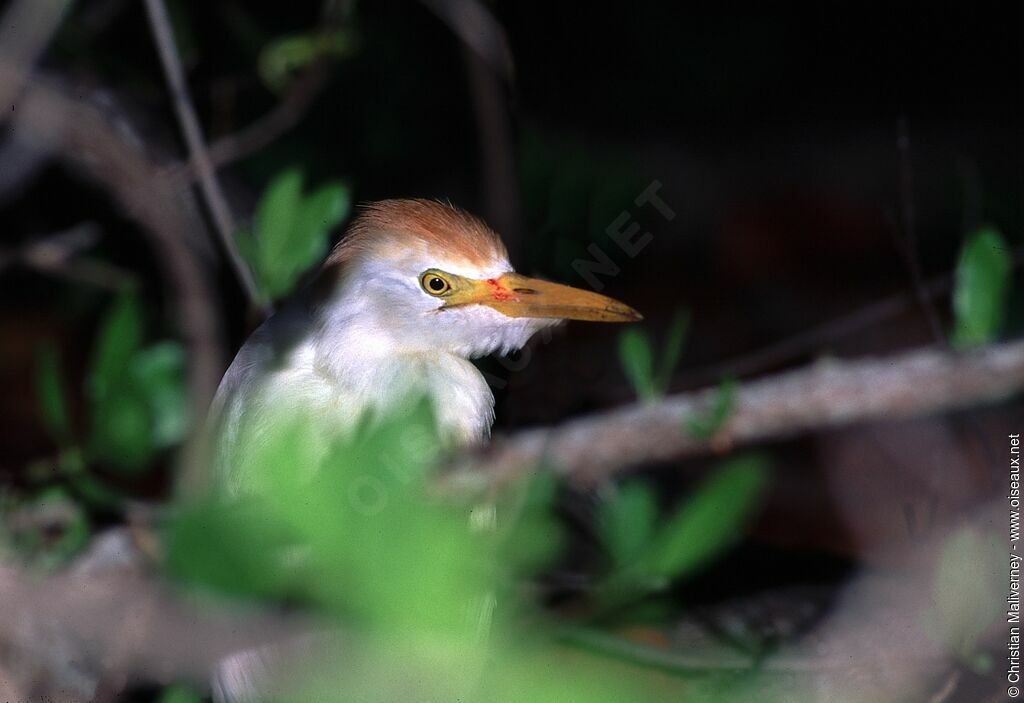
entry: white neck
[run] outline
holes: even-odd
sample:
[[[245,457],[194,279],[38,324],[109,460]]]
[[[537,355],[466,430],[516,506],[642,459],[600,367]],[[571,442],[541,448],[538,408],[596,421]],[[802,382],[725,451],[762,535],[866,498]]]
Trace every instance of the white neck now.
[[[331,382],[349,407],[340,410],[350,413],[371,409],[386,413],[425,394],[433,405],[441,434],[449,441],[460,444],[472,443],[488,437],[494,417],[494,397],[483,376],[471,362],[457,354],[442,349],[424,350],[397,340],[364,304],[350,303],[356,296],[328,308],[307,352],[315,372]]]

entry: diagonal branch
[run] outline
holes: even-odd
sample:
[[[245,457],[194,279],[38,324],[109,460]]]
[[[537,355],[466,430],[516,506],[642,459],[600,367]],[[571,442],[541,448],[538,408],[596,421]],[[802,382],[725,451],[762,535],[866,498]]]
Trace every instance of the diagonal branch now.
[[[184,73],[175,44],[173,33],[163,0],[144,0],[151,29],[159,54],[181,130],[189,151],[190,159],[197,173],[201,191],[209,209],[224,251],[251,304],[258,305],[259,295],[251,272],[238,253],[233,240],[235,225],[231,212],[216,176],[214,167],[207,151],[199,122],[185,83]]]
[[[685,430],[687,420],[706,411],[716,401],[717,389],[672,396],[652,404],[630,406],[574,420],[557,427],[524,431],[498,442],[461,462],[452,480],[478,483],[482,471],[490,482],[501,483],[543,463],[578,484],[606,480],[624,468],[711,453],[717,448],[783,438],[806,432],[864,421],[905,418],[951,410],[1006,398],[1024,389],[1024,341],[1017,340],[965,353],[923,349],[888,357],[841,361],[831,360],[745,384],[737,390],[734,409],[721,432],[711,439],[694,437]]]

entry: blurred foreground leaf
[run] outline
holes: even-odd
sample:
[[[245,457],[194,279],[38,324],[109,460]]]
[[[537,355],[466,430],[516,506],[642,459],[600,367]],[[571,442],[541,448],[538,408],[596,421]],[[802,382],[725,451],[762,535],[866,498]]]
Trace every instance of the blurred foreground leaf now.
[[[953,533],[944,543],[934,582],[933,593],[937,618],[928,617],[926,624],[963,662],[971,662],[976,659],[978,640],[1003,613],[1005,594],[1000,598],[1002,581],[1005,577],[1006,562],[997,537],[994,533],[964,528]]]
[[[181,685],[173,685],[164,690],[159,699],[159,703],[202,703],[203,697],[187,686]]]
[[[954,325],[953,344],[959,348],[983,345],[994,340],[998,335],[1005,317],[1009,288],[1011,265],[1010,251],[1004,239],[996,229],[989,227],[978,230],[969,237],[962,248],[956,271],[956,280],[953,298]]]
[[[573,676],[565,676],[566,651],[556,647],[540,613],[524,598],[523,579],[560,544],[552,510],[556,486],[550,473],[522,483],[513,494],[498,498],[496,528],[474,518],[480,499],[464,500],[437,495],[435,481],[438,441],[430,404],[411,402],[402,413],[368,422],[354,437],[337,436],[331,422],[288,410],[257,429],[259,441],[242,443],[246,469],[260,475],[241,496],[214,495],[202,501],[177,504],[167,526],[166,569],[180,581],[228,595],[284,601],[323,618],[329,641],[312,654],[311,677],[296,681],[293,691],[274,700],[388,702],[398,700],[623,703],[650,699],[639,682],[612,676],[599,660],[571,659]],[[340,627],[337,647],[329,643],[333,623]]]

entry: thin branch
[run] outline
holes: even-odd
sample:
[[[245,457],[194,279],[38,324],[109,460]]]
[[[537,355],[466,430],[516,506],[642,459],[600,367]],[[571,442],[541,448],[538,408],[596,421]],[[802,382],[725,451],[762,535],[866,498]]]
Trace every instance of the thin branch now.
[[[478,0],[421,0],[424,6],[428,9],[485,62],[499,76],[507,83],[511,82],[514,70],[511,50],[503,28],[488,8]]]
[[[18,0],[8,6],[0,19],[0,60],[5,68],[0,85],[0,122],[6,120],[13,111],[19,94],[35,66],[59,27],[70,4],[69,0]]]
[[[725,375],[741,377],[757,373],[792,360],[801,355],[821,350],[822,346],[845,338],[878,324],[892,320],[909,311],[917,304],[918,298],[913,294],[896,294],[869,304],[857,310],[751,352],[687,371],[673,385],[673,390],[683,390],[716,383]],[[936,275],[924,282],[920,292],[930,301],[948,294],[953,288],[955,281],[954,273]],[[1011,265],[1016,269],[1024,263],[1024,248],[1013,249]]]
[[[302,118],[326,81],[327,73],[322,62],[316,62],[292,82],[281,101],[269,112],[237,132],[220,138],[209,145],[208,156],[211,164],[216,170],[259,151],[293,128]],[[170,174],[172,178],[190,182],[199,175],[194,163],[190,162],[174,166]]]
[[[0,273],[15,265],[22,265],[43,273],[60,276],[70,280],[114,291],[123,291],[136,285],[137,281],[133,274],[105,261],[77,256],[95,244],[99,237],[99,227],[93,223],[86,222],[74,226],[66,230],[46,235],[33,237],[25,245],[12,250],[0,249]]]
[[[625,468],[711,453],[724,447],[790,437],[802,433],[864,421],[905,418],[941,412],[1006,398],[1024,388],[1024,341],[1013,341],[965,353],[926,349],[887,357],[845,361],[821,361],[806,368],[750,382],[737,389],[734,409],[721,432],[713,438],[697,438],[685,431],[687,420],[706,411],[716,401],[717,389],[668,397],[654,404],[635,405],[574,420],[558,427],[524,431],[464,459],[452,480],[473,483],[483,480],[499,483],[543,464],[579,484],[604,481]]]
[[[913,172],[911,158],[909,130],[905,116],[899,120],[899,133],[897,143],[899,155],[899,186],[902,232],[896,236],[896,244],[910,276],[917,302],[927,321],[932,334],[938,343],[945,343],[946,339],[938,315],[927,294],[917,251],[916,210],[914,202]]]
[[[150,26],[158,51],[181,130],[189,151],[190,159],[198,175],[200,188],[210,212],[224,251],[251,304],[259,307],[259,295],[251,272],[237,251],[234,241],[235,223],[206,149],[202,132],[195,110],[188,93],[180,58],[177,52],[171,24],[162,0],[145,0]]]

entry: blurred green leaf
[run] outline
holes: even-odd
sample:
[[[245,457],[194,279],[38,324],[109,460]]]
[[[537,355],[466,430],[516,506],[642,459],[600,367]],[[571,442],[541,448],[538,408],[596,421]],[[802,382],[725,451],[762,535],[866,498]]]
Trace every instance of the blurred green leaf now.
[[[179,442],[188,430],[187,404],[184,383],[184,354],[178,343],[166,342],[142,348],[143,320],[139,303],[134,296],[124,295],[116,301],[102,323],[88,375],[90,408],[89,436],[86,446],[90,460],[94,459],[129,474],[146,468],[156,451]]]
[[[242,229],[235,235],[239,251],[252,267],[262,293],[267,299],[277,299],[289,293],[303,273],[323,258],[328,246],[330,231],[346,217],[351,205],[350,190],[345,186],[336,182],[326,184],[307,196],[302,194],[303,176],[298,169],[290,169],[283,172],[271,181],[258,207],[253,231]]]
[[[132,359],[130,371],[131,376],[147,400],[151,425],[150,431],[154,447],[165,448],[174,445],[183,439],[189,428],[188,408],[184,378],[185,355],[181,345],[175,342],[167,341],[150,346],[138,352]]]
[[[50,345],[46,345],[36,353],[36,381],[35,385],[39,408],[47,430],[60,446],[67,444],[71,438],[71,431],[66,402],[66,393],[61,376],[59,359],[56,349]]]
[[[673,578],[687,574],[721,552],[738,537],[742,524],[750,515],[767,484],[768,472],[766,461],[757,456],[745,456],[728,461],[707,480],[696,491],[659,531],[651,550],[644,557],[644,572],[656,577]]]
[[[977,231],[970,236],[962,248],[956,272],[956,282],[953,297],[953,309],[955,321],[953,336],[953,345],[960,348],[982,345],[992,341],[997,337],[1005,317],[1009,287],[1011,264],[1009,248],[1000,233],[995,228],[987,227]]]
[[[289,536],[285,525],[262,514],[262,504],[256,500],[227,504],[217,501],[202,502],[179,509],[172,517],[166,539],[165,569],[174,578],[218,592],[247,598],[297,596],[302,590],[300,585],[303,574],[294,568],[287,568],[289,549],[295,545],[295,540]]]
[[[624,371],[638,397],[645,401],[651,401],[657,396],[654,384],[653,357],[650,341],[645,333],[638,329],[631,327],[622,332],[619,339],[619,357]]]
[[[563,546],[562,532],[552,512],[557,490],[557,481],[553,472],[540,470],[528,475],[519,489],[515,490],[511,487],[505,492],[506,502],[497,504],[497,523],[500,530],[497,546],[498,562],[513,574],[532,573],[541,568],[552,560]],[[507,504],[514,500],[514,505]]]
[[[101,324],[99,335],[88,374],[88,388],[91,405],[91,421],[87,446],[90,456],[123,470],[134,471],[144,466],[155,448],[151,431],[151,411],[143,388],[138,386],[131,372],[134,358],[140,349],[143,333],[142,311],[135,295],[125,294],[115,302]]]
[[[203,697],[189,687],[182,685],[173,685],[164,690],[159,699],[159,703],[202,703]]]
[[[689,320],[688,315],[685,311],[678,311],[674,317],[670,326],[667,340],[656,371],[651,339],[645,332],[634,327],[628,328],[621,333],[619,340],[619,351],[620,361],[625,373],[638,397],[645,402],[649,402],[664,394],[670,385],[671,379],[682,353]]]
[[[152,419],[148,402],[141,390],[127,383],[117,386],[113,392],[106,394],[94,404],[89,445],[90,455],[116,468],[129,473],[143,469],[156,448],[152,432]]]
[[[718,388],[710,408],[702,415],[696,415],[688,418],[687,431],[692,437],[699,439],[708,439],[712,437],[722,429],[732,413],[735,403],[737,384],[734,378],[725,378]]]
[[[111,389],[124,382],[131,358],[140,347],[143,333],[143,323],[141,310],[137,298],[130,293],[120,296],[102,321],[88,377],[88,391],[93,398],[100,398],[111,392]]]
[[[668,337],[664,348],[655,382],[656,387],[659,394],[665,393],[669,387],[671,379],[681,357],[689,325],[689,313],[683,309],[676,312],[670,325]]]
[[[995,534],[970,528],[963,528],[953,533],[944,543],[936,573],[933,590],[937,618],[929,618],[930,628],[938,630],[937,635],[963,662],[974,660],[979,639],[1001,615],[1000,595],[1005,563],[1002,549]]]
[[[608,550],[615,566],[619,569],[626,569],[639,559],[650,543],[653,535],[658,513],[656,501],[653,492],[644,484],[638,481],[625,484],[618,489],[609,500],[602,503],[598,519],[598,527],[603,543]]]
[[[261,52],[258,63],[258,72],[263,82],[269,89],[278,92],[285,88],[292,74],[322,57],[343,58],[352,54],[359,47],[355,34],[345,30],[336,30],[328,33],[316,32],[288,35],[274,40],[265,46]]]

